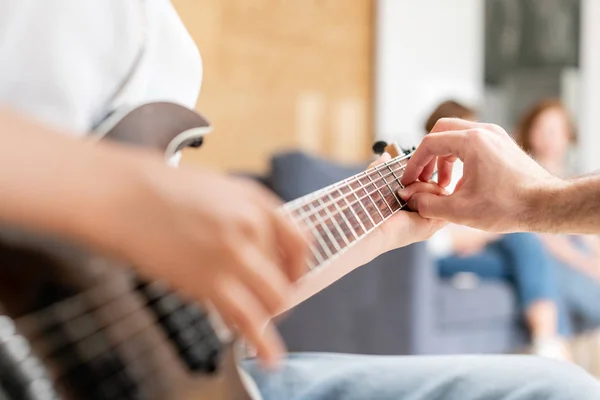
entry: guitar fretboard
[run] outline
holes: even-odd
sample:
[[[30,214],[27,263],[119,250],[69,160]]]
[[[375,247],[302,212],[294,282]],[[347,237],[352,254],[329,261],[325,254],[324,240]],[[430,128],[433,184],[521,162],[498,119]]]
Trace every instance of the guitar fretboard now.
[[[283,208],[297,224],[308,229],[314,238],[310,246],[309,269],[317,268],[339,255],[405,206],[404,202],[397,196],[397,191],[403,187],[400,181],[409,155],[401,156],[318,191],[286,204]]]

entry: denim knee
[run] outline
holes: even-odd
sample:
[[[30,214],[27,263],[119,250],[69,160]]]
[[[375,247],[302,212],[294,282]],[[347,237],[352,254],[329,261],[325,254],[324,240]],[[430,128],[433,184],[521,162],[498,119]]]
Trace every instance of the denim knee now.
[[[510,363],[503,368],[507,368],[505,372],[509,378],[508,387],[513,388],[504,393],[512,400],[600,400],[600,383],[594,378],[582,369],[570,363],[551,360],[535,357],[514,357]],[[490,377],[489,384],[494,385],[494,379]]]

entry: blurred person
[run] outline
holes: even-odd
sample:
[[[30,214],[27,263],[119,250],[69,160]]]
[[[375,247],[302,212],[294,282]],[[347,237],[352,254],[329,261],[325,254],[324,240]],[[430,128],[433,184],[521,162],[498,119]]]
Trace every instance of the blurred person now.
[[[160,155],[111,143],[88,144],[78,139],[113,112],[116,106],[129,106],[163,99],[193,107],[200,87],[202,67],[200,56],[171,3],[165,0],[107,0],[71,1],[3,0],[0,5],[0,101],[4,107],[0,114],[0,222],[58,236],[135,264],[143,275],[164,279],[181,292],[201,302],[208,301],[257,348],[260,357],[274,363],[282,351],[275,328],[266,322],[274,315],[296,304],[384,251],[427,238],[444,223],[412,213],[399,213],[325,270],[300,281],[306,249],[305,238],[276,212],[279,203],[268,193],[247,181],[190,167],[166,168]],[[403,398],[437,400],[504,399],[596,399],[600,394],[599,384],[576,367],[527,357],[388,357],[303,354],[284,358],[275,372],[266,371],[251,359],[243,365],[256,381],[264,399],[394,399]],[[438,185],[418,182],[410,188],[437,198],[442,192]],[[136,80],[125,94],[120,89],[132,76]]]
[[[589,324],[596,326],[600,325],[600,288],[600,248],[598,236],[541,235],[542,240],[556,263],[560,295],[567,312],[579,317]],[[518,144],[546,169],[557,176],[566,177],[572,175],[567,163],[569,151],[576,139],[574,124],[568,111],[558,99],[547,99],[539,102],[524,113],[515,131]]]
[[[466,273],[472,274],[483,280],[501,280],[508,281],[515,287],[525,321],[530,332],[533,354],[560,359],[569,359],[570,355],[562,337],[569,333],[565,320],[559,330],[559,314],[557,302],[558,291],[555,273],[552,261],[536,236],[529,233],[517,233],[500,235],[458,225],[451,224],[434,234],[428,243],[428,247],[437,260],[440,276],[447,278],[456,278]],[[454,100],[449,100],[438,105],[427,120],[425,127],[426,134],[430,132],[440,118],[459,118],[465,120],[476,120],[476,111]],[[462,176],[463,164],[457,160],[453,166],[453,178],[446,189],[451,193]]]

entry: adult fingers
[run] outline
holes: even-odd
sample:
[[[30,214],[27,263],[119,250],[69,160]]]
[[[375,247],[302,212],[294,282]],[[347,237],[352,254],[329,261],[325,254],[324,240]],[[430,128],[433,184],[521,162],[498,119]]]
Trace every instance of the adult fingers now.
[[[412,196],[418,193],[427,193],[440,196],[441,195],[448,195],[444,188],[440,187],[437,183],[433,182],[416,182],[398,191],[398,195],[405,201],[409,200]]]
[[[278,312],[285,301],[286,296],[290,289],[291,283],[285,273],[283,268],[274,260],[280,258],[275,254],[265,254],[263,250],[251,243],[244,245],[238,243],[238,250],[236,262],[238,267],[232,272],[258,297],[265,309],[273,315]]]
[[[431,219],[446,219],[449,215],[451,216],[454,209],[455,198],[449,196],[445,189],[432,182],[427,183],[417,182],[397,192],[401,198],[406,201],[409,208],[417,212],[423,217]]]
[[[454,156],[450,156],[448,157],[438,157],[437,163],[438,173],[438,179],[437,181],[439,186],[443,187],[447,187],[450,183],[452,179],[453,168],[454,162],[458,159]]]
[[[294,226],[282,213],[275,212],[273,216],[273,228],[275,233],[275,237],[277,241],[276,245],[280,250],[282,257],[282,264],[290,280],[295,281],[299,279],[306,273],[308,249],[309,240],[307,240],[299,228]]]
[[[473,129],[490,129],[494,130],[496,126],[491,124],[483,123],[476,122],[457,118],[440,118],[436,123],[432,129],[430,133],[435,133],[453,131],[457,131]]]
[[[408,162],[402,178],[402,184],[406,186],[416,181],[419,176],[423,173],[428,164],[437,157],[455,156],[462,159],[466,145],[467,131],[453,131],[449,132],[445,132],[428,134],[424,139],[411,158]]]
[[[275,327],[271,324],[269,315],[261,306],[257,298],[239,281],[233,278],[222,281],[211,302],[227,325],[238,332],[255,347],[258,357],[269,365],[275,365],[285,351],[285,347]]]
[[[455,205],[456,201],[456,197],[452,196],[441,196],[425,192],[421,192],[413,194],[407,201],[409,208],[416,211],[425,218],[432,219],[439,219],[456,222],[458,218]]]
[[[423,169],[423,170],[419,176],[419,180],[422,182],[428,182],[432,177],[435,170],[436,162],[436,158],[433,158]]]

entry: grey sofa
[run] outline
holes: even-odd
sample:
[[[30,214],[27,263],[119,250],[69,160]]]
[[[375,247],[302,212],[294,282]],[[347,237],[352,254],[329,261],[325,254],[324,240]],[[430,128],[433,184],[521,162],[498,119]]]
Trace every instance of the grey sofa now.
[[[527,338],[520,319],[513,290],[509,284],[495,281],[481,282],[468,289],[461,289],[452,281],[439,279],[434,261],[427,255],[425,244],[420,243],[384,254],[367,265],[360,268],[297,307],[280,321],[280,329],[291,351],[324,351],[375,354],[415,354],[500,353],[509,352],[523,345]],[[366,166],[343,166],[301,153],[296,152],[277,155],[272,159],[270,174],[257,178],[284,200],[289,201],[361,171]]]

